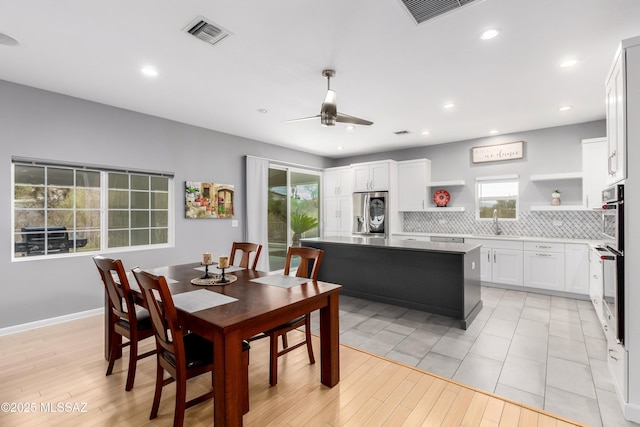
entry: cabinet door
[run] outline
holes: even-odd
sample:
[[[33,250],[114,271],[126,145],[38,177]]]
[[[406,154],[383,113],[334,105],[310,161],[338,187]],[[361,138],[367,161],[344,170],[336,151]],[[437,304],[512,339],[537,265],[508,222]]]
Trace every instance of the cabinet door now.
[[[606,85],[606,120],[608,144],[608,159],[609,183],[611,184],[620,181],[626,177],[625,162],[626,150],[625,143],[626,139],[625,128],[625,109],[624,67],[625,52],[623,48],[615,63]]]
[[[370,191],[370,182],[369,165],[354,165],[352,169],[353,179],[353,192],[362,191]]]
[[[524,251],[524,285],[529,287],[556,290],[560,291],[564,290],[564,253],[528,251]]]
[[[352,204],[353,200],[351,195],[339,197],[339,205],[338,218],[339,222],[338,227],[338,231],[340,235],[350,235],[352,230]]]
[[[589,249],[588,245],[582,244],[565,244],[565,267],[564,290],[568,292],[587,295],[589,292]]]
[[[340,170],[325,170],[323,174],[323,183],[324,185],[323,194],[325,197],[332,196],[337,196],[339,191],[340,181]]]
[[[340,206],[340,198],[334,197],[328,197],[324,198],[323,217],[323,222],[324,226],[323,233],[324,236],[332,236],[336,235],[340,229],[340,220],[339,216]]]
[[[499,249],[492,249],[492,259],[493,263],[492,268],[492,282],[521,286],[523,285],[523,253],[521,250]]]
[[[582,167],[583,175],[582,179],[583,189],[583,205],[588,208],[600,208],[602,204],[602,191],[608,184],[608,171],[607,167],[608,149],[606,138],[595,138],[588,140],[583,140],[582,147]]]
[[[390,170],[389,163],[375,163],[370,165],[370,172],[371,190],[380,191],[388,191],[390,184]]]
[[[426,207],[426,200],[427,188],[430,172],[430,168],[426,159],[418,161],[398,162],[398,211],[424,211]]]
[[[481,250],[480,262],[481,274],[481,281],[486,282],[493,282],[492,275],[492,249],[482,247]]]

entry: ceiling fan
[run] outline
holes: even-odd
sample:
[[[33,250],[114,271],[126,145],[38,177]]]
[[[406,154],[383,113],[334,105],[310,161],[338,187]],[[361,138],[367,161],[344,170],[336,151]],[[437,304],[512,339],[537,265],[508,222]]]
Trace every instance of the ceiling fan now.
[[[297,119],[290,120],[287,122],[291,122],[321,118],[321,126],[334,126],[336,122],[363,125],[372,125],[373,122],[338,112],[337,109],[337,97],[336,92],[330,89],[330,79],[335,76],[335,70],[327,69],[322,71],[322,76],[327,77],[327,94],[321,107],[321,111],[319,115]]]

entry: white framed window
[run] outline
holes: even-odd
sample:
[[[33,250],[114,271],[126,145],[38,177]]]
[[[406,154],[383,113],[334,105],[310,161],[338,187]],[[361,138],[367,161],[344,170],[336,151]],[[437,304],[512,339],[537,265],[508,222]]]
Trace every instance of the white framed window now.
[[[519,179],[517,175],[510,175],[508,176],[503,176],[476,178],[476,219],[493,219],[494,215],[494,210],[499,219],[517,220],[518,216],[519,196]]]
[[[170,190],[173,186],[173,174],[141,171],[122,171],[96,166],[87,166],[21,159],[12,159],[13,189],[12,242],[14,259],[56,256],[70,256],[80,253],[146,248],[171,245],[173,236],[173,201]]]

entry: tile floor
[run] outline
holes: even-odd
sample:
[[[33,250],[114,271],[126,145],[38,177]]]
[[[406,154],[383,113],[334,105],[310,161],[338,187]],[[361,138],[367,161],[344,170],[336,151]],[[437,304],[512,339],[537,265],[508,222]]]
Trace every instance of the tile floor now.
[[[340,338],[341,342],[390,358],[535,407],[541,408],[596,427],[640,426],[624,419],[616,398],[606,361],[606,341],[591,302],[482,286],[483,309],[468,330],[458,329],[453,319],[415,310],[344,296],[340,298]],[[317,333],[318,320],[315,314],[313,326]]]

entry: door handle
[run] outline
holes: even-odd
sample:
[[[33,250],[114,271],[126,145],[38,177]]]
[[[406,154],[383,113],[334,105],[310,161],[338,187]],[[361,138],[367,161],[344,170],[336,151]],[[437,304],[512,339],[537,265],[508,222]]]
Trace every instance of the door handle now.
[[[498,262],[497,261],[497,256],[495,252],[494,252],[493,256],[494,254],[494,263]]]

